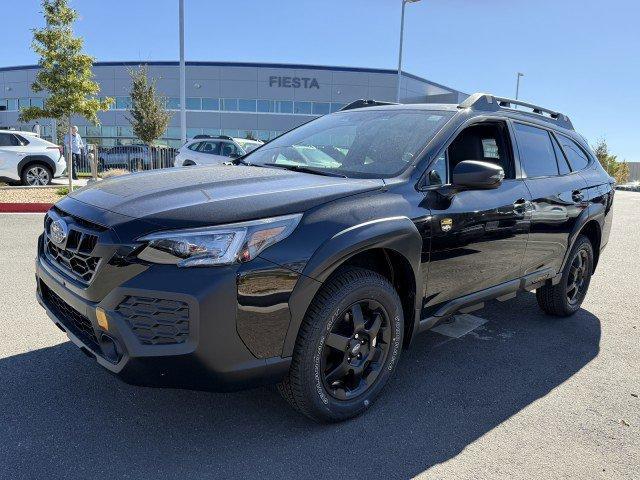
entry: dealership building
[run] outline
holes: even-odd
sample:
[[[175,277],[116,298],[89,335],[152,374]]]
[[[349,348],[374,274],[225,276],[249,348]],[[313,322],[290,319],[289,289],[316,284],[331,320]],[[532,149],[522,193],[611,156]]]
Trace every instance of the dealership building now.
[[[198,134],[223,135],[268,139],[321,115],[336,111],[346,104],[358,99],[372,99],[384,101],[396,101],[398,85],[397,71],[384,69],[283,64],[224,62],[186,62],[186,75],[187,136],[192,137]],[[180,87],[178,62],[157,61],[153,62],[98,62],[94,66],[95,79],[101,87],[100,95],[115,98],[115,103],[109,111],[99,112],[100,126],[94,126],[79,118],[72,121],[79,126],[81,135],[90,142],[105,145],[127,144],[136,142],[127,117],[127,109],[130,104],[130,71],[143,64],[148,67],[149,75],[156,83],[159,92],[167,98],[167,108],[174,112],[163,142],[174,146],[180,144]],[[0,128],[32,128],[34,124],[19,124],[18,117],[20,108],[32,105],[42,105],[45,95],[30,90],[39,66],[0,67]],[[464,93],[403,71],[400,81],[400,102],[405,103],[458,103],[466,97]],[[50,137],[52,129],[50,120],[43,119],[39,122],[43,136]]]

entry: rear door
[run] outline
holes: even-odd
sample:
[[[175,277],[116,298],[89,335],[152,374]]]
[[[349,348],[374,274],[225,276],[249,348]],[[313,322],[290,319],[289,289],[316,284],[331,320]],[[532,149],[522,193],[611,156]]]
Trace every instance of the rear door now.
[[[229,159],[221,155],[222,142],[218,140],[207,140],[201,142],[194,156],[197,163],[204,165],[221,164],[229,160]]]
[[[523,265],[525,275],[537,271],[549,271],[555,274],[560,270],[564,256],[568,246],[569,236],[582,211],[586,208],[585,198],[587,183],[578,173],[571,170],[566,158],[554,135],[550,130],[529,124],[514,122],[514,128],[520,162],[525,178],[525,183],[531,195],[531,228]]]
[[[0,177],[4,176],[14,179],[18,179],[17,166],[18,164],[27,153],[25,147],[21,146],[19,141],[13,134],[0,132]]]

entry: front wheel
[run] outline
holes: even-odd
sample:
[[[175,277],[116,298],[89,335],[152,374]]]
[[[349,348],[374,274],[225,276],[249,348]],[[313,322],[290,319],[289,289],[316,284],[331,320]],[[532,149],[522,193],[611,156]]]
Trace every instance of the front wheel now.
[[[586,236],[580,235],[577,239],[569,255],[559,283],[555,285],[546,285],[536,290],[536,298],[541,309],[547,314],[565,317],[573,314],[579,309],[586,295],[589,286],[594,264],[594,256],[592,244]]]
[[[295,348],[289,374],[278,387],[281,394],[293,407],[305,415],[319,422],[336,422],[355,417],[371,406],[393,373],[400,357],[404,329],[402,306],[397,293],[388,280],[375,272],[359,268],[350,268],[338,272],[325,283],[312,302],[301,326]]]

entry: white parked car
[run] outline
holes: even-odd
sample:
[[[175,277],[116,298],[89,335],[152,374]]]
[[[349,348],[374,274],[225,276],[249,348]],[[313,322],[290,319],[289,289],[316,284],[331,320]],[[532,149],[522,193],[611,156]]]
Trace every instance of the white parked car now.
[[[175,159],[174,166],[212,165],[225,163],[242,156],[261,145],[262,142],[223,136],[210,137],[198,136],[189,140],[179,149]]]
[[[41,138],[32,132],[7,130],[0,130],[0,177],[15,181],[20,181],[24,185],[34,186],[50,184],[53,178],[62,174],[66,167],[61,147]]]

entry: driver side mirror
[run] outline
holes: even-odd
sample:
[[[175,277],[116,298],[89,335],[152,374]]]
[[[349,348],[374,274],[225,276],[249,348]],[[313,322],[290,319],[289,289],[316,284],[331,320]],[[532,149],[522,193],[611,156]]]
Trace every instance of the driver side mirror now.
[[[241,157],[241,155],[237,153],[231,153],[230,155],[229,153],[229,158],[236,159]]]
[[[454,168],[452,176],[452,184],[456,187],[462,187],[470,189],[489,189],[496,188],[500,186],[505,176],[503,169],[499,166],[495,164],[487,162],[475,160],[466,160],[457,164]]]

